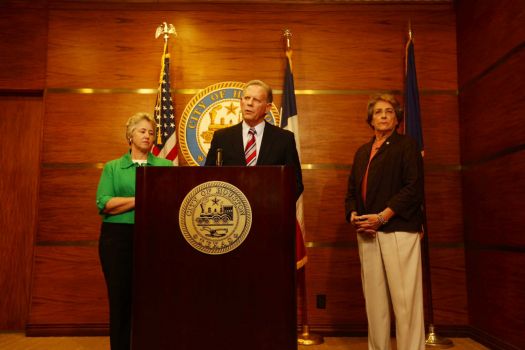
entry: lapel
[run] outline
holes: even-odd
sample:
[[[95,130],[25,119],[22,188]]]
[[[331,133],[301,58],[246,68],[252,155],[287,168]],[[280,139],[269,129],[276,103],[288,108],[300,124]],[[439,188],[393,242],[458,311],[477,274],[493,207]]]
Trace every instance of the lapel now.
[[[242,121],[231,128],[231,137],[228,137],[231,143],[230,146],[230,150],[235,161],[239,165],[246,165],[246,161],[244,151],[243,141],[242,128]]]
[[[257,158],[257,165],[263,165],[267,163],[267,159],[271,153],[270,150],[273,142],[275,138],[275,127],[269,123],[265,122],[264,132],[259,154]]]

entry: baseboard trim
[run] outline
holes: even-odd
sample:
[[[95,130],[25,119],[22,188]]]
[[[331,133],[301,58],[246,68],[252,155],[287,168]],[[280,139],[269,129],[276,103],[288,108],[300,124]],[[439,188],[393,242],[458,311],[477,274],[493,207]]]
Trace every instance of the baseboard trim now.
[[[92,324],[28,324],[25,330],[26,336],[31,337],[60,336],[105,336],[109,335],[109,328],[107,323],[96,323]],[[466,325],[434,325],[435,333],[442,337],[453,338],[470,338],[487,347],[494,350],[520,350],[520,348],[506,342],[478,328]],[[312,324],[308,326],[311,334],[318,334],[325,337],[367,337],[367,324],[327,325],[320,325]],[[300,325],[297,332],[301,332],[302,328]],[[392,335],[396,334],[393,329]]]
[[[105,336],[109,335],[109,325],[106,323],[98,323],[94,324],[28,324],[25,330],[26,336],[31,337],[60,336]]]
[[[494,336],[478,328],[470,326],[470,338],[483,345],[491,349],[500,350],[521,350],[522,348],[513,345],[506,342],[501,339]]]
[[[366,337],[368,332],[367,325],[365,324],[353,324],[332,326],[328,325],[316,325],[314,324],[309,326],[310,332],[329,337]],[[435,333],[444,337],[458,337],[460,338],[471,337],[470,327],[466,325],[434,325]],[[395,336],[395,326],[393,323],[391,330],[392,336]],[[298,327],[299,331],[302,327]]]
[[[493,350],[522,350],[520,348],[510,344],[478,328],[466,325],[434,325],[434,332],[441,337],[450,338],[470,338],[483,345]],[[319,325],[310,325],[310,333],[317,334],[326,337],[367,337],[367,325],[341,325],[335,326]],[[396,336],[394,326],[391,331],[392,336]]]

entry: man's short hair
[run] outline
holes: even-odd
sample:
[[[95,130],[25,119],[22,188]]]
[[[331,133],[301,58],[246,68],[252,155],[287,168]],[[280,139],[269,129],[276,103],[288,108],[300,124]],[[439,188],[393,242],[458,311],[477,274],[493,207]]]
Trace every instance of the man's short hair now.
[[[248,87],[254,85],[262,87],[266,92],[267,96],[267,101],[268,103],[272,103],[273,101],[273,94],[272,89],[269,85],[264,82],[260,80],[251,80],[245,84],[243,91],[243,94]]]

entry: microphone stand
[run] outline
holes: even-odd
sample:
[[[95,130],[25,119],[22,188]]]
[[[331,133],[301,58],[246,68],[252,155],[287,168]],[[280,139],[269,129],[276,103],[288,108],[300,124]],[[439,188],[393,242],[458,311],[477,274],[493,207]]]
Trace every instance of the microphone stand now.
[[[223,162],[223,150],[222,148],[218,148],[216,152],[216,166],[222,166]]]

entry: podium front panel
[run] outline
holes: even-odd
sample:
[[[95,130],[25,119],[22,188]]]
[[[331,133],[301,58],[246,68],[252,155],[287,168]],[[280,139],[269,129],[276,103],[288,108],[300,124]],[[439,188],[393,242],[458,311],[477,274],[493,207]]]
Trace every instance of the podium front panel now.
[[[295,180],[292,168],[273,166],[263,167],[143,167],[137,173],[134,283],[132,341],[132,350],[166,349],[195,350],[280,350],[297,349],[295,270]],[[252,218],[250,231],[243,242],[232,251],[222,254],[211,254],[197,250],[184,237],[179,224],[179,211],[184,200],[192,190],[211,181],[220,181],[234,186],[244,194],[251,208]],[[218,229],[209,234],[221,234]]]

